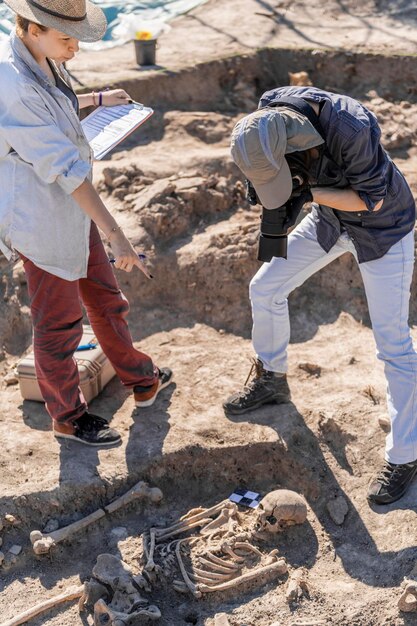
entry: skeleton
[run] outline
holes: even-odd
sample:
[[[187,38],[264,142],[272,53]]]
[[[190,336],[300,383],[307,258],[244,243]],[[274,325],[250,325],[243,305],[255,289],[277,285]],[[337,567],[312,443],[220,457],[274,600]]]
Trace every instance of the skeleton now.
[[[207,509],[200,508],[192,510],[167,528],[153,527],[142,535],[142,573],[134,579],[127,566],[110,555],[101,555],[93,572],[93,578],[86,586],[81,606],[94,606],[94,626],[127,626],[140,624],[142,619],[154,619],[160,614],[157,607],[149,606],[139,593],[138,580],[141,590],[157,587],[161,577],[167,578],[176,592],[192,594],[197,600],[206,594],[234,590],[249,584],[260,584],[267,580],[275,579],[287,573],[288,569],[284,558],[279,555],[277,548],[268,552],[254,545],[259,529],[264,528],[260,520],[273,514],[277,516],[274,522],[277,532],[292,524],[301,523],[306,519],[306,506],[301,496],[285,490],[270,493],[264,498],[260,516],[252,511],[239,512],[236,504],[225,500]],[[263,521],[272,527],[271,520]]]
[[[48,534],[45,534],[38,530],[35,530],[30,533],[30,538],[33,550],[35,554],[39,555],[48,553],[53,546],[77,534],[78,532],[107,515],[132,502],[139,499],[148,499],[154,503],[160,502],[163,496],[161,491],[157,488],[150,488],[146,483],[141,481],[124,494],[111,503],[99,509],[82,519]]]
[[[274,550],[266,555],[251,542],[258,536],[255,531],[276,528],[276,532],[281,531],[287,526],[305,521],[307,512],[306,504],[299,494],[285,490],[278,490],[265,497],[262,502],[262,509],[254,528],[242,531],[236,504],[226,500],[208,509],[194,509],[167,528],[151,528],[148,534],[143,535],[145,563],[144,572],[154,572],[158,559],[162,561],[158,574],[170,575],[176,564],[179,568],[183,580],[177,577],[173,581],[173,588],[180,593],[190,593],[199,599],[202,594],[232,589],[256,579],[260,580],[265,576],[279,576],[287,573],[287,566],[284,559],[278,556],[278,551]],[[257,567],[251,567],[254,558],[257,562]],[[197,533],[187,537],[181,536],[191,532]],[[276,517],[271,521],[273,513]]]
[[[281,532],[290,526],[304,523],[307,516],[307,506],[303,497],[292,491],[281,489],[270,492],[260,501],[259,508],[260,512],[258,518],[258,530],[262,532],[275,533]]]

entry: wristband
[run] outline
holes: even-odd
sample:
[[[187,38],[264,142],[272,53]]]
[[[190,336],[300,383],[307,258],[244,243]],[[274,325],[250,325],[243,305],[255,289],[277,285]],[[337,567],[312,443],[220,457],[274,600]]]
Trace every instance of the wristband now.
[[[101,91],[99,93],[99,106],[102,106],[103,100],[103,95]]]

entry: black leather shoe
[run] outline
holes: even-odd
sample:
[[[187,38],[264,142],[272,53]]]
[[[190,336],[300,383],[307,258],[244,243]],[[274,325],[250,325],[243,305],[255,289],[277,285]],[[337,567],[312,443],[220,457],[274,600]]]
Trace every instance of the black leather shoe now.
[[[223,404],[225,412],[231,414],[241,414],[255,409],[265,404],[289,402],[291,397],[290,390],[288,386],[286,375],[276,376],[274,372],[265,370],[262,363],[259,359],[254,361],[242,391],[237,392],[229,397]],[[247,385],[249,378],[253,375],[252,379]]]
[[[369,487],[367,497],[369,502],[380,505],[394,502],[402,497],[407,490],[417,472],[417,459],[416,461],[404,464],[393,464],[386,461],[381,471],[371,483]]]

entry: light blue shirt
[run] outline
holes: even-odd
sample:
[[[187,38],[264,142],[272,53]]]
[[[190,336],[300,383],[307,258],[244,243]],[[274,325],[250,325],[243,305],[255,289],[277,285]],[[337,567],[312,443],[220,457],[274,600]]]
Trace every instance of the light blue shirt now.
[[[48,78],[14,31],[8,40],[0,46],[0,172],[0,249],[8,259],[16,258],[16,251],[20,252],[37,266],[65,280],[75,280],[86,276],[89,252],[90,219],[70,195],[87,177],[91,180],[92,168],[92,152],[70,99]],[[60,71],[69,79],[61,65]]]

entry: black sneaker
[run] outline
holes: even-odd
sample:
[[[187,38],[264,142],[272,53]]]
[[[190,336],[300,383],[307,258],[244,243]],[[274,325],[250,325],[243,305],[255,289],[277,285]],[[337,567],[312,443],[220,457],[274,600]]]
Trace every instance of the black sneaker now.
[[[388,504],[394,502],[402,497],[408,488],[417,472],[417,459],[416,461],[404,464],[393,464],[386,461],[381,471],[371,483],[369,487],[367,497],[369,502],[376,504]]]
[[[108,422],[104,419],[98,416],[86,412],[76,420],[70,423],[62,423],[54,422],[53,428],[55,437],[60,438],[71,439],[90,446],[111,446],[120,443],[121,437],[117,431],[109,427]]]
[[[170,368],[158,368],[159,374],[158,378],[152,386],[146,387],[136,385],[133,390],[135,403],[136,407],[150,407],[155,401],[159,392],[173,382],[173,374]]]
[[[276,376],[274,372],[265,370],[261,361],[258,358],[253,364],[246,381],[243,390],[232,395],[223,403],[223,407],[226,412],[232,414],[242,414],[257,408],[264,404],[275,403],[279,404],[289,402],[291,397],[290,390],[288,386],[286,375]],[[247,383],[254,371],[254,375],[251,381]]]

